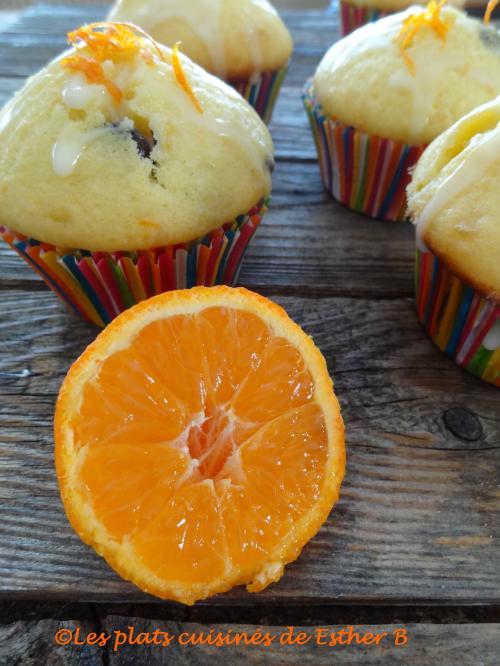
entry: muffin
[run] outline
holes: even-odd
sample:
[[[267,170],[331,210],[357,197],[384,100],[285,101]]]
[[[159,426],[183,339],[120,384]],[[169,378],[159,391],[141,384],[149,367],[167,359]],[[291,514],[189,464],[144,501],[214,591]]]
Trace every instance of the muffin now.
[[[479,107],[460,120],[429,145],[419,161],[408,189],[409,210],[417,231],[416,298],[419,319],[436,345],[461,367],[488,382],[500,387],[500,193],[498,187],[498,175],[500,168],[500,98]]]
[[[69,41],[75,46],[33,77],[0,112],[0,223],[2,235],[66,302],[92,322],[102,326],[135,302],[169,289],[234,282],[245,249],[265,210],[271,187],[274,148],[268,130],[256,113],[238,93],[174,50],[159,46],[131,25],[95,24],[70,33]]]
[[[211,73],[226,81],[240,92],[266,122],[270,122],[274,106],[287,69],[292,50],[292,38],[274,7],[266,0],[176,0],[117,0],[109,15],[109,20],[133,22],[145,30],[156,40],[171,47],[180,40],[184,54]]]
[[[474,107],[496,97],[500,92],[500,35],[493,27],[487,26],[457,10],[430,3],[427,8],[414,7],[362,27],[334,45],[323,58],[312,81],[307,83],[303,97],[316,143],[322,175],[326,187],[336,199],[353,209],[372,217],[390,220],[404,220],[406,210],[405,190],[409,180],[409,173],[427,144]]]
[[[340,10],[340,18],[341,34],[344,36],[367,23],[373,22],[383,17],[406,9],[414,5],[426,5],[425,0],[410,2],[412,1],[406,0],[339,0]],[[461,8],[465,4],[464,0],[450,0],[448,4]]]

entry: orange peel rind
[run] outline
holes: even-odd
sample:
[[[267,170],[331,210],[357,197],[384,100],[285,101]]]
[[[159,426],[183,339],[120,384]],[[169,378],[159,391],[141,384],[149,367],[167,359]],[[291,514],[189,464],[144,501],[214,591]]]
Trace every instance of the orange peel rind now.
[[[441,0],[438,2],[431,0],[427,5],[424,11],[410,14],[404,21],[401,29],[395,40],[400,48],[402,56],[412,75],[415,76],[415,63],[407,51],[412,46],[414,39],[419,32],[425,27],[431,28],[438,37],[444,41],[446,37],[449,27],[441,18],[440,12],[447,0]]]
[[[153,63],[153,50],[161,61],[165,61],[163,53],[158,44],[146,33],[137,26],[127,23],[118,23],[100,22],[85,25],[74,31],[68,33],[68,41],[75,49],[75,53],[62,60],[62,66],[66,69],[82,73],[89,83],[104,85],[115,102],[119,104],[124,94],[106,75],[102,64],[107,61],[117,63],[130,61],[137,57],[141,57],[148,65]]]
[[[179,85],[185,92],[191,100],[196,108],[201,113],[203,113],[203,108],[196,97],[183,69],[181,60],[179,54],[179,50],[180,42],[177,42],[172,49],[172,64],[176,80]]]
[[[489,0],[484,14],[483,21],[487,26],[490,22],[492,13],[493,13],[499,2],[499,0]]]
[[[298,557],[303,547],[319,530],[337,499],[345,468],[344,427],[325,359],[310,337],[277,304],[246,290],[217,285],[168,292],[138,304],[115,319],[72,366],[59,393],[55,418],[55,460],[61,495],[69,520],[84,542],[91,545],[122,576],[155,596],[189,604],[246,583],[249,592],[258,592],[284,575],[284,567]]]

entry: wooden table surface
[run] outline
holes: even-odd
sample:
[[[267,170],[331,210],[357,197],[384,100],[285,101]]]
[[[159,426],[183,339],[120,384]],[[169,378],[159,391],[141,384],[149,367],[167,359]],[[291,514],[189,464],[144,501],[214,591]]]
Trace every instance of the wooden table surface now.
[[[500,391],[464,373],[438,351],[422,331],[416,319],[412,292],[414,243],[411,225],[375,222],[352,213],[336,203],[323,191],[313,143],[300,98],[300,89],[328,46],[338,37],[338,14],[308,11],[284,13],[296,43],[293,62],[271,126],[277,157],[272,205],[248,252],[240,278],[241,284],[275,298],[311,334],[327,358],[346,422],[348,463],[341,499],[325,525],[279,582],[255,596],[240,589],[197,605],[190,618],[241,621],[241,617],[272,617],[275,624],[301,624],[313,617],[327,624],[338,605],[376,608],[384,618],[384,606],[438,608],[428,624],[432,641],[407,648],[408,663],[427,663],[425,655],[448,662],[439,636],[446,636],[458,650],[463,636],[493,661],[467,661],[461,648],[462,663],[500,663],[500,624],[496,624],[500,599]],[[0,600],[139,603],[156,601],[122,580],[73,533],[61,507],[53,466],[52,416],[57,391],[70,364],[94,337],[97,331],[71,315],[7,246],[0,247]],[[26,11],[0,34],[0,100],[2,104],[31,75],[65,47],[65,32],[79,24],[103,17],[103,7],[36,7]],[[461,609],[467,618],[482,618],[482,624],[437,624],[449,608]],[[450,647],[450,662],[457,659]]]

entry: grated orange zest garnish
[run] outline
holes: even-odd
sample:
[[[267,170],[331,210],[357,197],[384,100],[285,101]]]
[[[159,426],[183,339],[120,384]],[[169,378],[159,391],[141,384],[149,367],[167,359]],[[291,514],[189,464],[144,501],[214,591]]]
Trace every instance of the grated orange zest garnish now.
[[[172,52],[172,65],[176,79],[179,85],[186,93],[189,96],[197,110],[201,113],[203,113],[203,108],[194,94],[193,90],[184,72],[179,54],[179,49],[180,41],[174,45]]]
[[[484,23],[488,25],[490,22],[491,16],[494,10],[498,4],[500,0],[489,0],[489,1],[486,8],[483,19]]]
[[[414,38],[424,26],[431,28],[440,39],[445,40],[449,27],[442,19],[439,12],[447,0],[441,0],[438,2],[431,0],[426,7],[424,11],[409,15],[404,21],[401,30],[397,36],[395,41],[399,45],[402,56],[412,75],[415,76],[415,63],[407,52],[413,43]]]
[[[120,103],[122,99],[123,95],[122,91],[110,80],[105,77],[102,67],[98,62],[84,58],[76,54],[75,56],[64,59],[62,64],[67,69],[83,73],[88,82],[94,84],[101,84],[105,86],[109,93],[116,103]]]
[[[102,64],[106,61],[116,63],[129,61],[139,56],[148,64],[153,64],[153,56],[151,51],[147,46],[148,41],[156,52],[161,60],[166,60],[159,46],[149,35],[133,24],[100,22],[86,25],[68,33],[68,41],[75,49],[75,53],[62,60],[62,66],[68,69],[81,72],[89,83],[95,83],[104,85],[116,103],[120,102],[123,96],[122,92],[105,74]]]

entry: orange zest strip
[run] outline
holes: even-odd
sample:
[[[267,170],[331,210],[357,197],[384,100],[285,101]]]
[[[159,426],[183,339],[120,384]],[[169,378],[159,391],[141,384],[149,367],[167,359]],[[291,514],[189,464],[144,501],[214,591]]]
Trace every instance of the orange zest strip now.
[[[160,60],[165,61],[163,53],[156,41],[139,27],[129,23],[98,22],[86,25],[68,34],[68,42],[78,48],[83,44],[90,49],[94,58],[99,62],[106,60],[129,60],[136,55],[140,55],[146,60],[150,60],[150,53],[144,48],[145,42],[149,42],[159,56]]]
[[[201,113],[203,113],[203,108],[195,95],[182,67],[181,60],[179,56],[179,49],[180,41],[174,45],[172,52],[172,64],[175,76],[178,84],[186,93],[189,96],[197,110]]]
[[[406,51],[412,46],[415,37],[424,26],[431,28],[438,37],[444,41],[446,37],[449,27],[442,19],[439,12],[447,0],[441,0],[438,2],[431,0],[426,7],[424,11],[409,15],[404,21],[401,30],[395,40],[400,48],[402,56],[412,75],[415,76],[415,63]],[[490,0],[490,3],[494,1],[498,2],[500,0]]]
[[[483,21],[487,26],[490,22],[491,16],[494,10],[498,4],[500,0],[489,0],[484,14]]]
[[[86,59],[76,54],[75,56],[67,58],[62,61],[62,65],[67,69],[83,73],[88,82],[94,84],[100,84],[104,85],[111,96],[117,104],[121,102],[123,95],[122,91],[110,80],[105,77],[103,70],[100,64],[94,61]]]
[[[148,43],[152,46],[161,60],[165,61],[163,53],[159,46],[149,35],[133,24],[100,22],[83,26],[72,32],[68,33],[68,41],[75,49],[75,53],[62,61],[62,66],[68,69],[81,72],[89,83],[100,84],[104,85],[116,103],[120,102],[123,96],[122,92],[105,74],[102,64],[106,61],[117,63],[129,61],[139,56],[148,64],[153,64],[153,56],[151,50],[147,48]]]

